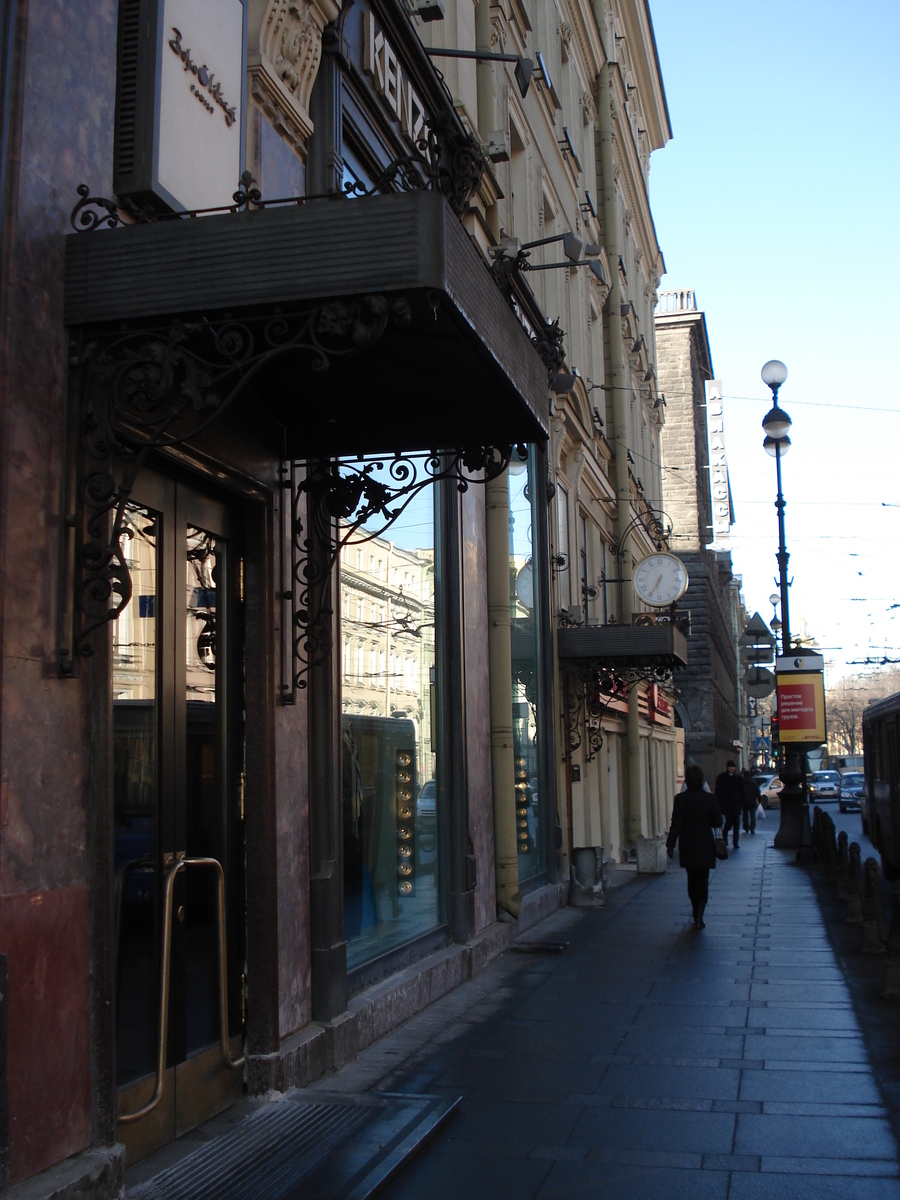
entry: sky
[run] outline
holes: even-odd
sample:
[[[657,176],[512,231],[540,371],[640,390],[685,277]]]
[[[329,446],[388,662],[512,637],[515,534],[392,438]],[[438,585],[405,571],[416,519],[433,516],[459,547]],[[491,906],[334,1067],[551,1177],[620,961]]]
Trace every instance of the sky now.
[[[693,288],[705,313],[715,375],[723,382],[728,460],[736,520],[729,543],[748,609],[771,621],[777,571],[776,461],[763,451],[761,423],[772,397],[759,375],[764,361],[781,358],[790,372],[778,400],[793,420],[791,449],[782,462],[793,633],[815,636],[826,658],[827,681],[868,669],[854,663],[872,657],[900,660],[900,590],[897,586],[900,539],[900,389],[894,356],[900,337],[900,241],[897,218],[900,177],[897,131],[900,120],[900,0],[858,0],[853,6],[828,0],[650,0],[674,140],[651,157],[650,202],[667,269],[660,289]]]

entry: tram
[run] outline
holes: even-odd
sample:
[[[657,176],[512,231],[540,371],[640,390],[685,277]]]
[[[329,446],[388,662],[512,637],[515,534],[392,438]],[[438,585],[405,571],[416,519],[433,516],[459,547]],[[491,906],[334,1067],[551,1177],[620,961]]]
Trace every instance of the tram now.
[[[891,880],[900,879],[900,692],[867,706],[863,715],[863,740],[866,787],[861,806],[863,830],[880,852],[884,874]]]

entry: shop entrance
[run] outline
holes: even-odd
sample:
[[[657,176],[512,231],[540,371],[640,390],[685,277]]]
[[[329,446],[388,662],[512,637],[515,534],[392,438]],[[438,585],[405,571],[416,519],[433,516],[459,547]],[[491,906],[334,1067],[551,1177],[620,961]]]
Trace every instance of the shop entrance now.
[[[243,806],[243,644],[241,624],[242,564],[238,515],[229,506],[177,481],[145,471],[131,496],[123,548],[134,591],[113,628],[113,773],[115,857],[114,944],[119,1139],[126,1144],[129,1162],[137,1160],[231,1104],[241,1093],[244,975]]]

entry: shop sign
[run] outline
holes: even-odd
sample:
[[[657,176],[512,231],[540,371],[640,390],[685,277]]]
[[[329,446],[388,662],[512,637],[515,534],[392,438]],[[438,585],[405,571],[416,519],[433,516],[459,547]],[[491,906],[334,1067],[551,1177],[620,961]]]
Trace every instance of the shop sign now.
[[[727,464],[724,422],[723,388],[719,380],[708,380],[705,384],[707,407],[707,418],[710,482],[712,505],[712,527],[715,540],[728,535],[730,531],[732,508]]]
[[[116,131],[115,191],[142,206],[180,211],[231,206],[243,166],[243,107],[245,60],[245,13],[243,0],[139,0],[120,25]]]
[[[364,69],[371,78],[375,91],[385,99],[389,108],[399,122],[403,133],[414,146],[423,135],[427,113],[422,102],[405,72],[395,51],[378,25],[371,11],[366,11],[364,18],[365,48]]]
[[[779,656],[776,661],[777,703],[780,742],[814,745],[826,742],[826,725],[824,687],[824,660],[821,655]]]
[[[160,186],[176,203],[172,206],[189,210],[230,204],[241,173],[241,100],[242,96],[244,11],[242,0],[163,0],[161,7],[162,34],[158,117],[159,127],[157,174]]]
[[[666,722],[671,716],[671,707],[669,702],[662,693],[658,684],[652,684],[650,691],[650,709],[654,719],[659,718]]]

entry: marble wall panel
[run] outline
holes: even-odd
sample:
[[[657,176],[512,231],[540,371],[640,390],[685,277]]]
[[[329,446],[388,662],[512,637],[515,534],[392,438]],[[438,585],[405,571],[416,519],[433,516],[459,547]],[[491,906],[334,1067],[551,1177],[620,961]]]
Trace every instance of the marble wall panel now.
[[[309,889],[307,706],[305,696],[299,695],[296,705],[278,706],[276,710],[276,802],[279,993],[279,1035],[284,1038],[308,1024],[311,1018],[311,979]]]
[[[466,719],[468,778],[469,829],[475,852],[476,868],[475,922],[477,931],[496,921],[496,904],[491,763],[489,675],[486,666],[489,660],[487,606],[485,504],[484,487],[471,487],[462,498],[463,574],[466,681]]]
[[[0,950],[8,956],[8,1011],[9,1027],[8,1080],[10,1155],[10,1183],[15,1183],[89,1146],[91,1133],[91,1080],[89,991],[89,900],[86,886],[0,897]]]
[[[87,877],[86,850],[86,794],[87,782],[85,712],[81,682],[47,678],[41,662],[7,656],[3,661],[2,722],[2,829],[0,833],[0,889],[5,895],[84,883]]]

